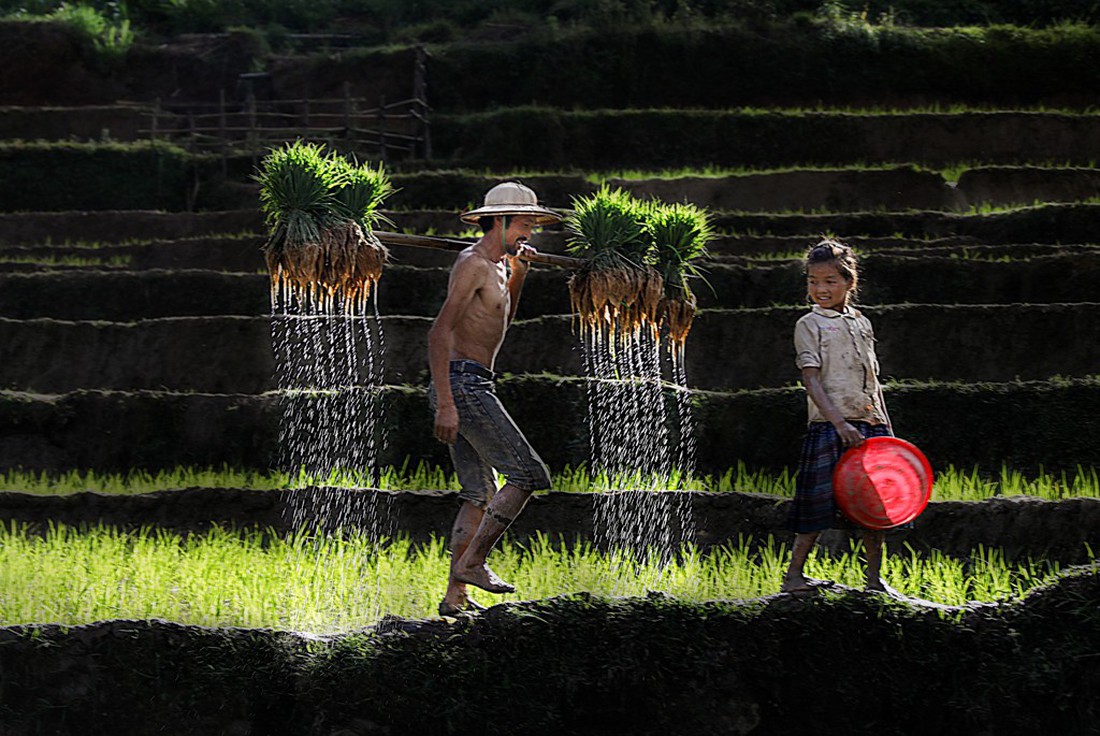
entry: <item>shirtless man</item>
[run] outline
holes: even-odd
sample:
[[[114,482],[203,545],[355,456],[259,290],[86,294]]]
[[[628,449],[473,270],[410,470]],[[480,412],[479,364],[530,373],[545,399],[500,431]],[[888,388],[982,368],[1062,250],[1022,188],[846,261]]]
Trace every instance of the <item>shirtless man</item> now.
[[[482,238],[459,254],[449,279],[447,297],[429,333],[429,359],[432,383],[429,398],[435,413],[435,437],[447,443],[459,482],[461,505],[451,533],[452,562],[446,594],[439,607],[440,615],[451,615],[480,606],[467,597],[467,583],[493,593],[513,592],[515,587],[501,580],[486,564],[487,555],[525,505],[532,491],[550,488],[549,471],[502,406],[494,391],[494,362],[517,307],[529,266],[522,256],[536,252],[526,242],[536,226],[558,222],[561,216],[538,205],[535,192],[520,184],[506,181],[487,192],[483,206],[463,214],[462,221],[482,227]],[[503,474],[507,482],[497,491],[494,468]]]

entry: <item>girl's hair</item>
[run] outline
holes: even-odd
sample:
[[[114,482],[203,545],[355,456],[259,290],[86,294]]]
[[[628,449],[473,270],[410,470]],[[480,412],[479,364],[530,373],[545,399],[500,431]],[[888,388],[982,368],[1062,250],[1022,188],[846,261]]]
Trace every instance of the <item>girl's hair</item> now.
[[[851,284],[849,299],[854,300],[858,292],[858,265],[856,255],[851,247],[837,240],[830,238],[824,238],[819,242],[808,249],[804,258],[804,273],[808,274],[809,266],[816,264],[829,263],[833,265],[841,276]]]

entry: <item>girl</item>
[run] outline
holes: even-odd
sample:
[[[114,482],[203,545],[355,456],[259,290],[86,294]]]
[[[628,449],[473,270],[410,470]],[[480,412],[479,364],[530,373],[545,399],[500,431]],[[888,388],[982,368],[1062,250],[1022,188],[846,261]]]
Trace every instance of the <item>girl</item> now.
[[[844,449],[861,444],[866,437],[893,435],[878,379],[879,367],[874,350],[874,337],[870,321],[852,306],[858,285],[857,263],[851,248],[838,241],[825,239],[807,251],[804,264],[807,281],[807,298],[812,307],[796,324],[794,339],[797,354],[796,361],[808,399],[809,424],[803,442],[795,495],[790,512],[791,529],[796,533],[791,562],[781,586],[783,592],[808,591],[821,582],[804,577],[803,565],[821,530],[833,527],[836,511],[832,487],[832,473]],[[866,559],[866,590],[888,591],[879,574],[884,532],[864,529],[863,540]]]

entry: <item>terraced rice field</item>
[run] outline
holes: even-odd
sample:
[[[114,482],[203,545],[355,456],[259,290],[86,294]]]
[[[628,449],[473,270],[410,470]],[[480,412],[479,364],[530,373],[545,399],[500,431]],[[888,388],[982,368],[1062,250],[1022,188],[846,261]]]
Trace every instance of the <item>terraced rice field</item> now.
[[[780,620],[809,614],[882,625],[863,651],[899,651],[899,631],[919,637],[934,629],[920,606],[902,616],[843,589],[819,605],[775,597],[788,540],[784,522],[805,414],[790,338],[804,305],[799,253],[826,232],[850,242],[863,254],[862,306],[875,325],[891,414],[898,432],[924,449],[940,475],[933,503],[912,530],[892,537],[886,575],[901,592],[947,606],[958,627],[929,637],[941,665],[968,632],[1015,630],[994,607],[963,607],[969,601],[998,601],[1023,618],[1050,593],[1089,585],[1100,543],[1099,447],[1094,430],[1100,411],[1100,239],[1100,114],[1076,109],[998,109],[975,106],[878,110],[769,108],[764,110],[552,111],[543,161],[521,159],[499,137],[513,108],[485,112],[483,139],[467,117],[442,111],[435,121],[436,159],[394,167],[400,192],[387,213],[399,231],[469,236],[455,216],[499,179],[519,173],[547,205],[561,210],[605,181],[645,196],[693,202],[712,210],[717,231],[685,360],[698,438],[695,477],[672,479],[670,492],[684,492],[697,532],[674,565],[641,569],[592,551],[594,481],[582,470],[590,455],[582,361],[563,271],[534,267],[497,367],[502,400],[555,473],[555,492],[535,496],[493,563],[519,583],[521,592],[493,617],[554,616],[556,602],[514,603],[580,592],[564,604],[614,619],[621,604],[679,621],[659,591],[712,612],[707,601],[747,598]],[[243,158],[228,161],[229,182],[202,212],[71,211],[43,200],[41,210],[0,213],[0,437],[0,624],[76,624],[129,617],[220,627],[269,627],[327,633],[379,622],[446,652],[444,626],[496,627],[499,621],[395,624],[392,616],[431,619],[446,571],[443,541],[457,504],[446,452],[431,438],[425,335],[444,295],[451,254],[395,248],[377,294],[386,339],[386,467],[420,469],[386,473],[375,495],[326,478],[297,493],[334,494],[350,505],[382,502],[397,541],[381,552],[359,537],[306,539],[288,528],[286,478],[273,473],[281,415],[272,354],[269,291],[260,251],[264,230]],[[845,532],[827,533],[809,572],[858,588],[858,564]],[[40,636],[72,645],[69,632],[33,627],[0,632],[29,647]],[[564,252],[563,232],[549,228],[533,244],[546,252]],[[1087,634],[1096,619],[1068,602],[1060,610]],[[359,656],[351,638],[324,650],[326,657]],[[34,111],[58,130],[71,109]],[[743,136],[717,153],[716,135],[724,130]],[[684,140],[646,135],[679,124]],[[278,698],[263,688],[261,711]]]

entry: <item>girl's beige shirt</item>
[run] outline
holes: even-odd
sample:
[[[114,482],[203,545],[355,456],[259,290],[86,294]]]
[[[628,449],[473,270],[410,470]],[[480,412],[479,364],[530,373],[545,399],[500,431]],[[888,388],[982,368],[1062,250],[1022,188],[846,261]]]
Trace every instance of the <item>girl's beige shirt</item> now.
[[[841,312],[814,305],[811,311],[797,321],[794,333],[796,364],[799,370],[809,367],[819,368],[824,391],[848,421],[863,421],[873,424],[889,424],[878,378],[879,365],[874,348],[875,338],[870,321],[854,308],[848,307]],[[807,396],[809,422],[821,422],[828,421],[813,401]]]

